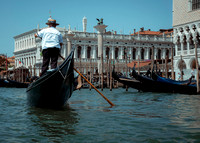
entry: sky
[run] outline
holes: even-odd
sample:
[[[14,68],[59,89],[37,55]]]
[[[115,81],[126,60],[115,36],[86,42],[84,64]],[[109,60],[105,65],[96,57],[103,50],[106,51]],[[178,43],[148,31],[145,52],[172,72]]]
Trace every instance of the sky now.
[[[108,31],[117,31],[118,34],[128,34],[133,33],[133,30],[139,31],[142,26],[145,30],[150,29],[153,31],[159,31],[159,29],[168,29],[172,28],[172,0],[0,0],[1,5],[0,8],[0,25],[1,29],[0,38],[0,54],[7,54],[9,57],[14,55],[14,36],[36,29],[39,23],[40,28],[46,27],[45,23],[46,23],[50,15],[60,24],[59,27],[66,27],[67,29],[70,24],[72,30],[83,31],[82,20],[84,16],[87,18],[87,32],[94,32],[94,26],[98,24],[96,18],[104,18],[104,24],[108,26],[106,29]]]

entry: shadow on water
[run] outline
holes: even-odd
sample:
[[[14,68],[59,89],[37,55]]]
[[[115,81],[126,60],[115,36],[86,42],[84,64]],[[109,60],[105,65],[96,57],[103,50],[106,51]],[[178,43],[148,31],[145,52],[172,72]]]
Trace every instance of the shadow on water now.
[[[79,120],[79,116],[75,110],[71,108],[67,105],[67,106],[61,109],[51,109],[33,108],[29,108],[28,115],[29,113],[29,117],[32,123],[34,128],[37,128],[38,133],[40,136],[47,137],[52,140],[59,140],[63,137],[67,135],[75,135],[76,133],[75,127]]]

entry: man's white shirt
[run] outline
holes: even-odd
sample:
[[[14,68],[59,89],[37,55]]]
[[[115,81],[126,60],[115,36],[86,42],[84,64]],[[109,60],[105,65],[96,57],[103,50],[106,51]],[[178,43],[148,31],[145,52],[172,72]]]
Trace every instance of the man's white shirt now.
[[[42,49],[53,48],[53,47],[60,48],[60,43],[64,43],[63,42],[62,34],[55,28],[53,27],[49,27],[47,28],[46,28],[42,30],[37,33],[38,37],[41,37],[42,39]]]

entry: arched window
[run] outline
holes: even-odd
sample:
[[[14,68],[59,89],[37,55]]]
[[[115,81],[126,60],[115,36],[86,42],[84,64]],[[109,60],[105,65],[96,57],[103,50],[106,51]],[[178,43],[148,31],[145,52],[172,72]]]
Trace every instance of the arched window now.
[[[141,60],[144,60],[144,49],[142,47],[141,52]]]
[[[132,52],[132,59],[135,60],[136,58],[136,49],[134,48]]]
[[[161,49],[158,49],[157,59],[161,59]]]
[[[150,58],[151,60],[152,56],[152,48],[150,48],[150,53],[149,51]]]
[[[87,50],[87,57],[89,60],[91,53],[91,47],[88,47]]]
[[[109,53],[110,50],[108,46],[106,49],[106,56],[109,60],[109,55],[110,51]]]
[[[166,57],[170,58],[169,57],[169,49],[167,49],[166,52]]]
[[[124,48],[123,53],[123,59],[126,59],[127,53],[127,48]]]
[[[115,48],[115,59],[119,58],[118,57],[118,53],[119,49],[117,48]]]
[[[81,47],[79,46],[77,51],[78,55],[78,58],[81,58]]]
[[[187,50],[187,42],[186,39],[187,41],[186,35],[184,35],[183,44],[183,50]]]

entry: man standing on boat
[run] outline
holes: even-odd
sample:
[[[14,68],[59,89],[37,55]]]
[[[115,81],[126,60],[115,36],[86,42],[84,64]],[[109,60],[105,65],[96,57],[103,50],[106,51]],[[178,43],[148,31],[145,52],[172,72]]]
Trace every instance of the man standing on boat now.
[[[42,30],[35,34],[35,37],[40,37],[42,40],[42,53],[43,57],[42,72],[40,76],[42,76],[48,69],[49,63],[51,59],[51,69],[55,69],[57,66],[57,64],[58,58],[60,54],[60,48],[61,48],[63,44],[63,40],[62,35],[56,28],[56,26],[60,24],[56,23],[56,20],[49,18],[47,23],[46,23],[49,27]],[[79,75],[75,74],[75,79],[77,79],[77,83],[76,89],[80,89],[82,87],[82,83],[81,78]]]
[[[49,27],[42,30],[35,34],[35,37],[40,37],[42,40],[42,53],[43,57],[42,72],[40,76],[42,76],[48,69],[49,63],[51,59],[51,69],[55,69],[57,66],[58,57],[60,52],[60,48],[61,48],[63,44],[63,40],[62,35],[56,28],[56,26],[60,24],[56,23],[56,20],[49,18],[47,23],[46,23]]]

